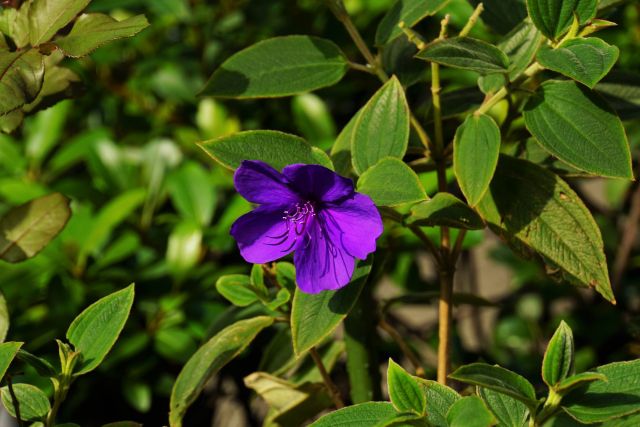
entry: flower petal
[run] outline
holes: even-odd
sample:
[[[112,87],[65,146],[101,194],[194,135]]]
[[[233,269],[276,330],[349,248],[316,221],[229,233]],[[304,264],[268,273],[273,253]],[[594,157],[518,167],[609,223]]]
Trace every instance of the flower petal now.
[[[341,176],[330,170],[322,166],[317,165],[295,164],[287,166],[283,169],[283,174],[296,189],[298,193],[307,199],[328,202],[335,201],[354,194],[354,186],[352,180]]]
[[[264,263],[273,261],[283,257],[292,252],[304,240],[292,230],[291,234],[283,217],[283,210],[266,205],[261,206],[237,219],[231,227],[230,234],[236,239],[241,255],[249,263]]]
[[[294,262],[296,269],[296,278],[298,285],[303,292],[314,294],[326,290],[333,290],[338,289],[348,284],[354,271],[355,259],[344,250],[339,243],[331,241],[319,222],[315,220],[308,229],[309,233],[305,235],[304,243],[299,245],[294,255]]]
[[[376,250],[376,239],[383,233],[383,225],[381,217],[373,201],[366,195],[356,192],[353,197],[327,206],[319,213],[328,233],[335,242],[339,242],[346,252],[352,256],[363,259]]]
[[[282,174],[272,167],[261,161],[244,160],[234,174],[234,183],[237,190],[244,198],[253,203],[262,204],[292,205],[301,200],[292,188],[290,188],[286,179]]]

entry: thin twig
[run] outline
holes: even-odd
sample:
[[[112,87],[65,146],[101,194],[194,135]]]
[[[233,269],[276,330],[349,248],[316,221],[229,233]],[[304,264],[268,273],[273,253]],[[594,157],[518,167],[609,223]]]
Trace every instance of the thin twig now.
[[[451,258],[451,265],[455,268],[456,263],[462,250],[462,246],[467,232],[467,230],[460,230],[457,236],[451,255],[450,260]]]
[[[315,347],[308,350],[321,375],[328,392],[333,402],[337,409],[343,408],[345,406],[340,394],[339,390],[335,384],[331,379],[328,373],[325,368],[321,358],[318,353]]]
[[[467,36],[474,26],[479,18],[480,14],[484,11],[484,7],[483,3],[479,3],[473,13],[470,17],[464,28],[463,28],[459,34],[460,37],[464,37]]]
[[[415,375],[419,377],[424,377],[425,373],[424,369],[421,362],[418,357],[415,353],[408,345],[400,333],[390,324],[382,317],[379,322],[380,328],[384,330],[393,340],[398,346],[406,358],[411,362],[414,367],[415,371]]]
[[[352,69],[370,74],[374,74],[375,76],[375,73],[373,69],[367,65],[365,65],[349,61],[349,65]]]
[[[340,0],[326,0],[329,7],[332,12],[345,28],[356,46],[362,55],[366,60],[369,68],[373,74],[376,74],[382,83],[386,83],[390,79],[382,67],[379,61],[372,53],[363,39]],[[410,112],[410,122],[417,134],[423,146],[432,152],[434,148],[431,140],[422,126],[412,112]]]
[[[437,265],[440,265],[442,262],[442,258],[440,250],[436,247],[432,241],[422,230],[419,226],[414,225],[410,225],[409,228],[427,247],[432,255],[433,255]]]
[[[20,427],[24,427],[24,423],[21,417],[20,410],[20,405],[14,390],[12,380],[10,375],[7,375],[6,378],[9,392],[11,397],[14,410],[17,421]]]

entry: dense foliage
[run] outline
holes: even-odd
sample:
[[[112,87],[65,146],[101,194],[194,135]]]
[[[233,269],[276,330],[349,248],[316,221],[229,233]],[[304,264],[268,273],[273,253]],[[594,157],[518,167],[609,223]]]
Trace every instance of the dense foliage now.
[[[640,423],[640,288],[634,276],[638,269],[637,226],[640,216],[640,188],[635,181],[640,130],[640,8],[636,2],[620,0],[334,0],[267,1],[139,0],[8,0],[0,8],[0,334],[0,367],[3,406],[24,425],[97,426],[128,419],[119,425],[319,425],[521,426],[634,425]],[[318,267],[301,279],[313,256],[247,265],[230,233],[233,223],[256,207],[235,190],[233,174],[246,160],[260,161],[280,171],[295,164],[319,165],[353,180],[355,191],[374,201],[385,223],[375,253],[363,252],[344,288],[319,292],[305,280],[324,275]],[[378,234],[371,222],[343,223],[332,236],[357,230],[374,241]],[[316,241],[302,232],[296,255]],[[314,166],[317,175],[327,177],[328,170]]]

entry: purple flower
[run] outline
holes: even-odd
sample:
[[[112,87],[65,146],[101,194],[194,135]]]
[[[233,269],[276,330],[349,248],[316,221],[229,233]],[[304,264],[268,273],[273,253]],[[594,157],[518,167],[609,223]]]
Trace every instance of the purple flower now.
[[[234,180],[237,191],[250,202],[261,205],[241,217],[232,225],[230,233],[237,240],[240,253],[246,261],[253,263],[264,263],[273,261],[295,251],[294,258],[298,286],[306,293],[317,293],[321,291],[338,289],[348,284],[354,271],[355,258],[364,259],[376,249],[376,239],[381,235],[383,228],[381,217],[372,200],[367,196],[354,191],[353,182],[324,167],[316,165],[294,164],[285,167],[281,173],[262,161],[244,161],[235,173]]]

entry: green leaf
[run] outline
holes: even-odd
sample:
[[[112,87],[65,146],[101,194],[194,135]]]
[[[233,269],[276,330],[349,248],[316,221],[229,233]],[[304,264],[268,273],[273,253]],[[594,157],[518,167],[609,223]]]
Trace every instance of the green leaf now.
[[[89,4],[90,0],[36,0],[31,2],[31,6],[29,12],[29,37],[31,46],[37,46],[44,42],[49,41],[57,32],[68,24]]]
[[[42,88],[44,77],[44,63],[43,56],[35,49],[12,52],[0,50],[0,116],[4,115],[20,107],[33,101],[38,95]]]
[[[478,72],[482,74],[501,73],[507,73],[509,66],[509,60],[504,52],[497,47],[483,41],[467,37],[454,37],[452,38],[442,39],[430,44],[416,55],[417,58],[447,66],[469,70]]]
[[[188,274],[191,269],[197,264],[200,259],[202,251],[202,237],[203,232],[200,225],[190,220],[178,222],[168,237],[166,257],[167,266],[172,274],[176,277],[181,278]]]
[[[551,388],[564,380],[572,373],[574,360],[574,343],[572,331],[568,325],[562,320],[550,341],[544,355],[542,367],[542,377],[545,383]]]
[[[282,306],[290,301],[291,297],[291,293],[287,288],[279,289],[275,296],[272,300],[265,304],[266,308],[270,310],[275,310]]]
[[[119,39],[133,36],[147,27],[149,23],[144,15],[137,15],[122,21],[118,21],[107,15],[94,13],[81,15],[76,21],[69,34],[54,41],[54,43],[63,51],[66,56],[75,57],[85,56],[94,50],[111,41]]]
[[[578,81],[592,89],[603,77],[607,75],[619,57],[619,50],[616,46],[612,46],[598,38],[577,38],[566,41],[555,49],[543,48],[537,52],[537,61],[546,68]]]
[[[50,362],[43,358],[41,358],[30,353],[23,349],[20,349],[17,354],[17,358],[21,361],[28,364],[35,369],[38,374],[43,377],[55,377],[58,373],[51,364]]]
[[[6,300],[1,291],[0,293],[0,343],[4,342],[9,329],[10,322],[10,318]]]
[[[606,376],[607,381],[598,381],[589,383],[586,387],[577,389],[567,395],[562,402],[565,411],[574,418],[583,423],[591,423],[602,422],[634,413],[640,411],[640,368],[640,359],[628,362],[618,362],[598,367],[593,372]]]
[[[448,427],[447,418],[447,413],[452,405],[462,397],[456,391],[444,385],[438,383],[434,381],[417,378],[416,379],[420,384],[426,397],[426,410],[428,423],[433,427]]]
[[[315,294],[308,294],[296,289],[292,304],[291,322],[293,347],[297,356],[301,355],[311,348],[317,345],[330,335],[350,311],[358,298],[370,272],[373,259],[371,255],[367,260],[358,262],[350,283],[338,291],[325,291]]]
[[[601,373],[589,372],[584,372],[579,374],[573,375],[565,379],[558,383],[555,387],[558,393],[565,394],[577,387],[585,385],[588,383],[598,381],[607,381],[607,377]]]
[[[503,41],[497,45],[508,57],[510,61],[509,72],[509,79],[512,81],[521,75],[531,63],[539,48],[543,41],[542,35],[530,21],[523,21],[508,34]],[[501,2],[503,0],[495,0]]]
[[[542,256],[554,268],[559,269],[571,282],[584,286],[592,287],[610,301],[615,301],[610,284],[600,231],[591,214],[570,186],[553,173],[530,162],[505,156],[501,156],[490,190],[478,206],[479,212],[489,224],[491,228],[519,250],[526,253],[529,247]]]
[[[259,300],[258,296],[257,296],[248,276],[239,274],[221,276],[216,283],[216,288],[218,292],[235,306],[245,307]]]
[[[488,388],[495,391],[512,397],[524,403],[530,408],[536,407],[537,403],[534,387],[523,377],[516,373],[496,365],[494,366],[483,363],[473,363],[459,368],[448,377],[466,383]]]
[[[297,136],[270,130],[258,130],[256,131],[246,131],[204,142],[199,145],[206,153],[223,166],[233,170],[240,166],[242,160],[258,160],[263,161],[280,170],[290,164],[298,163],[311,164],[318,164],[331,168],[331,161],[324,152],[316,150],[303,139]]]
[[[288,96],[317,89],[335,84],[344,76],[348,68],[348,61],[339,48],[331,41],[315,37],[305,36],[287,36],[268,39],[260,42],[235,54],[225,61],[213,74],[201,94],[229,98],[251,98]]]
[[[75,318],[67,331],[66,336],[70,343],[74,345],[76,351],[80,351],[81,359],[75,366],[74,375],[82,375],[94,370],[101,363],[115,343],[127,320],[134,300],[134,285],[132,284],[126,288],[104,297],[91,305]]]
[[[523,427],[527,419],[529,412],[525,404],[504,394],[485,388],[479,388],[478,393],[482,398],[487,406],[497,419],[499,427]]]
[[[408,145],[410,128],[410,113],[403,89],[398,79],[394,76],[378,90],[361,110],[354,125],[351,144],[352,161],[355,172],[361,174],[385,157],[394,157],[400,159],[404,156]]]
[[[573,22],[575,13],[580,24],[584,24],[595,16],[598,0],[527,0],[527,6],[529,15],[536,26],[544,35],[552,39],[557,39],[569,29]]]
[[[467,396],[458,400],[452,405],[447,414],[447,420],[450,427],[489,427],[495,425],[496,421],[492,413],[487,408],[482,400],[476,396]]]
[[[31,2],[26,1],[22,3],[19,9],[10,7],[4,8],[0,11],[0,32],[10,37],[18,49],[24,48],[29,43],[29,13]]]
[[[174,206],[183,218],[192,220],[204,227],[210,224],[216,204],[216,193],[213,186],[209,185],[210,181],[209,176],[203,166],[195,162],[191,161],[185,163],[178,169],[169,175],[166,183],[168,191]]]
[[[297,128],[310,143],[323,149],[330,147],[336,136],[336,128],[328,105],[318,96],[312,93],[305,93],[294,97],[291,99],[291,108],[294,122]]]
[[[36,255],[64,228],[71,214],[69,206],[70,200],[59,193],[54,193],[30,201],[12,209],[0,219],[0,259],[10,262],[19,262]]]
[[[307,383],[296,385],[290,382],[263,372],[255,372],[244,378],[245,385],[252,389],[266,401],[270,409],[263,425],[276,425],[281,426],[292,425],[302,425],[311,416],[331,406],[331,401],[323,384],[319,383]]]
[[[38,388],[32,385],[19,383],[12,386],[19,405],[19,409],[22,420],[31,422],[40,421],[44,421],[48,413],[51,408],[49,400],[44,392]],[[2,402],[6,410],[11,416],[16,417],[15,409],[13,404],[13,400],[7,386],[1,388],[2,396]]]
[[[343,408],[325,415],[309,426],[312,427],[356,426],[361,427],[376,427],[396,417],[397,413],[392,404],[387,402],[367,402]]]
[[[169,419],[171,427],[181,427],[182,419],[188,408],[196,399],[207,381],[225,365],[241,353],[253,340],[261,330],[271,325],[275,319],[265,316],[260,316],[236,322],[227,327],[214,336],[199,349],[187,362],[178,376],[171,393]]]
[[[69,115],[72,105],[70,101],[63,101],[50,108],[36,114],[32,120],[25,124],[25,153],[30,163],[31,167],[39,167],[45,160],[57,144],[61,142],[67,119]],[[47,70],[45,70],[45,82],[47,78]]]
[[[146,195],[146,191],[140,187],[127,191],[110,200],[107,204],[103,206],[92,222],[90,231],[86,234],[79,256],[80,260],[90,254],[96,254],[106,242],[114,229],[135,211],[144,202]]]
[[[399,365],[389,358],[387,375],[387,379],[389,394],[393,406],[400,412],[413,412],[420,415],[424,415],[426,410],[426,398],[422,388],[418,382]]]
[[[0,344],[0,381],[3,379],[5,374],[11,363],[17,354],[20,348],[24,344],[21,342],[8,342]]]
[[[450,1],[448,0],[397,0],[381,21],[377,29],[375,37],[375,44],[380,47],[404,33],[399,25],[402,21],[406,28],[411,28],[423,19],[436,13]]]
[[[466,204],[454,196],[449,193],[437,193],[431,200],[414,205],[411,209],[410,215],[406,220],[406,224],[413,224],[421,226],[444,226],[471,230],[476,229],[483,229],[485,225],[482,219],[477,213]]]
[[[454,171],[461,189],[470,206],[474,206],[480,201],[488,189],[497,165],[500,149],[501,138],[500,129],[492,118],[486,115],[469,115],[462,125],[457,129],[454,140]]]
[[[394,158],[388,157],[381,160],[362,174],[357,183],[357,191],[369,195],[377,206],[393,206],[401,204],[422,201],[428,198],[419,178],[415,172],[401,160]]]

